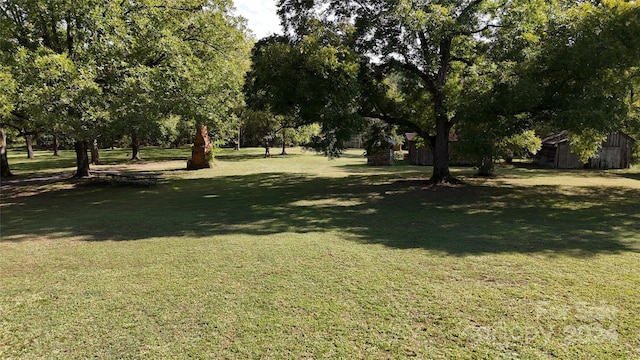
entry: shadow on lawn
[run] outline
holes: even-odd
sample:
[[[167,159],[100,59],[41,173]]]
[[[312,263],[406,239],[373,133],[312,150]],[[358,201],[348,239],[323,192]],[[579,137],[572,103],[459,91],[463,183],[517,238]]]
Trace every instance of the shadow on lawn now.
[[[617,174],[617,176],[634,180],[636,180],[640,181],[640,173],[619,173],[621,174]]]
[[[604,193],[597,188],[581,188],[571,193],[552,186],[522,188],[473,185],[451,188],[426,188],[423,181],[398,179],[398,174],[368,175],[354,175],[344,178],[314,178],[293,174],[271,173],[265,174],[190,180],[168,180],[155,187],[147,188],[82,186],[43,194],[12,199],[12,203],[2,205],[2,241],[23,241],[54,234],[60,237],[78,236],[95,241],[123,241],[165,237],[200,237],[241,233],[259,236],[286,232],[311,233],[341,232],[346,238],[357,242],[382,244],[394,248],[422,248],[457,255],[515,252],[522,253],[554,252],[578,256],[588,256],[603,252],[640,251],[638,244],[627,240],[640,232],[640,190],[616,189]]]
[[[230,153],[216,154],[215,157],[216,161],[228,161],[237,162],[253,160],[261,159],[265,158],[264,152],[258,152],[254,153],[236,154]],[[270,158],[280,158],[284,157],[288,158],[299,157],[299,154],[289,154],[281,155],[281,149],[275,148],[271,148],[271,153]]]

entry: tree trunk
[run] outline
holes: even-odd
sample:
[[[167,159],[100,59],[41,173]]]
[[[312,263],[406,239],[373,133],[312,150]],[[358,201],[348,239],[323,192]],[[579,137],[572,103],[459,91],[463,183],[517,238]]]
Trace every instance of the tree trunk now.
[[[55,156],[59,156],[59,141],[57,133],[53,133],[53,155]]]
[[[437,77],[431,81],[430,87],[433,98],[433,107],[435,115],[436,125],[436,133],[433,146],[434,154],[434,164],[433,173],[430,181],[435,184],[446,183],[453,183],[458,182],[450,175],[449,162],[449,135],[452,124],[449,119],[444,101],[446,97],[444,89],[447,81],[447,75],[451,59],[451,47],[453,39],[448,37],[441,40],[439,50],[440,65],[438,71]]]
[[[24,137],[26,142],[27,150],[27,158],[29,159],[33,159],[34,157],[33,142],[32,135],[28,134],[25,134]]]
[[[434,158],[434,164],[433,173],[430,182],[435,184],[451,182],[456,182],[450,174],[449,163],[449,139],[450,125],[446,114],[442,111],[437,111],[436,126],[436,133],[433,146]]]
[[[132,137],[131,148],[132,146],[132,155],[131,160],[139,161],[141,160],[140,151],[140,143],[137,134],[133,134]]]
[[[92,143],[91,152],[91,164],[95,165],[99,165],[99,152],[97,139],[94,139]]]
[[[77,161],[77,171],[74,177],[85,177],[89,176],[89,159],[87,154],[88,148],[88,142],[84,140],[82,141],[76,141],[75,145],[75,149]]]
[[[282,150],[281,155],[287,155],[286,148],[286,131],[284,128],[282,131]]]
[[[7,148],[6,143],[6,135],[3,129],[0,127],[0,177],[5,177],[12,176],[9,166],[6,148]]]
[[[241,148],[241,136],[242,132],[241,131],[241,127],[239,127],[238,130],[238,136],[237,140],[236,149],[238,152]]]
[[[494,164],[493,157],[491,156],[484,156],[480,159],[480,163],[478,165],[478,176],[482,176],[487,177],[493,176],[494,170]]]

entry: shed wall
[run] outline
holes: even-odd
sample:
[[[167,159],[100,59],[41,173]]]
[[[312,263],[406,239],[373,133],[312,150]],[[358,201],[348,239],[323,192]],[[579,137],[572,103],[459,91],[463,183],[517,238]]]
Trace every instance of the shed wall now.
[[[555,168],[564,169],[572,169],[583,168],[584,164],[580,160],[578,156],[571,151],[568,142],[564,142],[557,145],[556,160],[556,164]]]
[[[589,168],[608,169],[615,169],[630,168],[631,163],[633,139],[624,133],[614,133],[609,136],[603,144],[596,158],[589,159]]]

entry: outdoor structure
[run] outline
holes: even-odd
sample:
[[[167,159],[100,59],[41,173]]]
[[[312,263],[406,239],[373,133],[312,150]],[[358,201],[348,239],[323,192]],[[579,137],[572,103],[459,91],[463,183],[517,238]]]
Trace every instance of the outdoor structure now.
[[[367,165],[372,166],[388,166],[393,164],[395,159],[395,152],[400,150],[403,145],[392,138],[388,137],[383,139],[378,140],[373,147],[370,143],[371,148],[366,148]]]
[[[578,156],[570,151],[569,145],[568,132],[564,131],[559,133],[551,135],[543,139],[541,148],[534,157],[535,164],[544,167],[567,169],[583,168],[585,164],[580,161]]]
[[[192,148],[192,157],[187,163],[187,169],[191,170],[207,168],[210,168],[211,166],[208,160],[209,155],[212,150],[212,146],[207,132],[207,128],[204,124],[198,127],[196,134],[196,138],[194,144]]]
[[[408,149],[409,161],[411,165],[433,166],[433,150],[428,146],[422,146],[418,148],[416,138],[419,134],[415,133],[406,133],[405,135],[408,141]],[[456,150],[456,146],[455,144],[458,140],[457,134],[453,133],[449,136],[450,145],[449,149],[450,163],[453,165],[466,166],[473,165],[473,160],[468,156],[461,155],[461,152]]]
[[[603,142],[602,147],[599,151],[598,156],[589,160],[589,168],[606,169],[622,169],[631,167],[632,151],[633,145],[635,141],[632,137],[622,132],[618,132],[609,135],[607,139]]]
[[[394,151],[392,147],[390,149],[376,153],[375,155],[367,155],[367,165],[372,166],[388,166],[393,164],[394,160]]]
[[[394,163],[395,155],[395,150],[398,144],[392,139],[388,139],[373,153],[367,153],[367,165],[372,166],[389,166]]]
[[[358,135],[353,135],[350,140],[345,145],[346,148],[354,148],[358,149],[363,147],[363,143],[362,134],[356,134]]]
[[[578,156],[571,151],[569,144],[569,134],[566,130],[543,139],[541,148],[534,158],[534,162],[539,166],[562,169],[576,169],[585,167],[599,169],[612,169],[629,168],[631,163],[632,147],[635,140],[628,135],[621,132],[613,133],[607,137],[598,153],[598,156],[590,159],[586,164],[581,161]]]
[[[408,147],[409,161],[411,165],[433,165],[433,155],[432,151],[429,146],[423,146],[418,148],[416,140],[418,133],[406,133],[405,135],[408,141]]]

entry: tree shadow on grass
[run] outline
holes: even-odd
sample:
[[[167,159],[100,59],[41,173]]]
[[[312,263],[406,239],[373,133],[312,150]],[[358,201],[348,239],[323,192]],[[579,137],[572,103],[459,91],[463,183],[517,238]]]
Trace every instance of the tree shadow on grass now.
[[[216,154],[215,159],[219,161],[223,161],[238,162],[265,159],[264,152],[260,153],[244,154]],[[279,149],[271,148],[271,155],[267,157],[267,161],[270,158],[293,158],[301,156],[300,154],[286,154],[282,155]]]
[[[93,241],[127,241],[169,237],[195,238],[239,234],[266,236],[284,233],[339,233],[346,239],[367,244],[379,244],[398,249],[421,248],[459,256],[490,253],[557,253],[579,256],[640,250],[640,221],[639,190],[618,188],[603,192],[596,188],[577,188],[573,191],[551,186],[527,187],[466,186],[427,188],[422,180],[398,179],[398,174],[355,175],[342,178],[320,178],[297,174],[271,173],[189,180],[167,180],[153,188],[79,186],[49,193],[22,197],[2,206],[2,242],[24,241],[47,237],[78,237]]]
[[[389,173],[399,174],[400,173],[415,173],[424,176],[432,172],[432,167],[403,164],[386,166],[371,166],[366,164],[366,158],[362,164],[351,164],[338,166],[338,168],[341,168],[351,173],[366,174]]]
[[[640,173],[620,173],[616,175],[618,176],[629,179],[636,180],[640,181]]]

